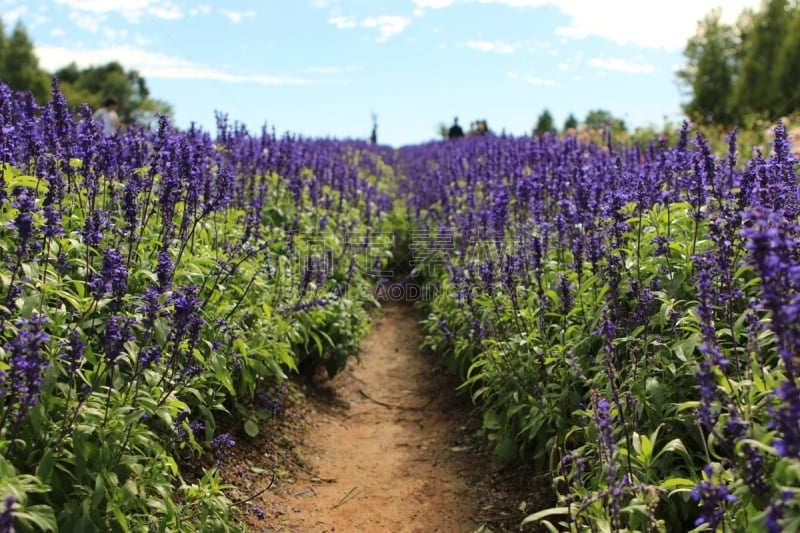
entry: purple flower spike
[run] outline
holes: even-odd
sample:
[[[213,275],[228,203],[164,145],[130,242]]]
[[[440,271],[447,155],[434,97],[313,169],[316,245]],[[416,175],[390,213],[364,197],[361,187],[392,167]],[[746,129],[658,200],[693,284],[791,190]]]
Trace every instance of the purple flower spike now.
[[[15,530],[13,521],[14,507],[16,500],[12,496],[8,496],[4,502],[5,508],[1,514],[0,512],[0,533],[14,533]]]
[[[707,524],[710,530],[715,531],[723,520],[726,504],[736,501],[736,496],[730,494],[726,485],[713,482],[713,470],[709,464],[704,467],[706,478],[698,483],[690,492],[692,499],[700,503],[700,516],[695,520],[695,525]]]
[[[44,315],[33,314],[29,319],[19,318],[14,323],[18,330],[16,335],[4,344],[4,348],[9,354],[9,368],[5,375],[4,396],[8,405],[14,406],[18,419],[23,418],[29,409],[37,403],[44,372],[49,365],[43,352],[50,338],[44,330],[44,326],[50,322]]]

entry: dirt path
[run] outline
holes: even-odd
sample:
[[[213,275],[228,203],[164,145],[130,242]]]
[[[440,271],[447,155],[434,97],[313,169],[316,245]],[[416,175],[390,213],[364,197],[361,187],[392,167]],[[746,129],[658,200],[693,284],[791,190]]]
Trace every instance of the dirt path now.
[[[249,438],[233,428],[237,441],[236,452],[222,465],[223,480],[234,487],[232,497],[238,501],[250,531],[257,533],[377,532],[497,533],[518,530],[524,514],[553,504],[548,481],[520,465],[506,471],[496,471],[480,430],[480,418],[466,395],[456,395],[457,380],[419,349],[422,339],[416,310],[412,306],[388,305],[375,315],[372,333],[363,345],[361,364],[353,360],[334,380],[321,379],[265,391],[287,408],[284,414],[264,424],[260,436]]]
[[[453,383],[418,352],[421,340],[413,307],[388,306],[376,317],[371,336],[364,343],[361,364],[354,364],[317,392],[316,413],[312,418],[303,450],[308,465],[322,482],[296,486],[293,492],[292,512],[286,514],[276,531],[329,532],[472,532],[479,526],[470,518],[476,510],[460,454],[466,451],[466,446],[459,446],[459,419],[453,416]]]

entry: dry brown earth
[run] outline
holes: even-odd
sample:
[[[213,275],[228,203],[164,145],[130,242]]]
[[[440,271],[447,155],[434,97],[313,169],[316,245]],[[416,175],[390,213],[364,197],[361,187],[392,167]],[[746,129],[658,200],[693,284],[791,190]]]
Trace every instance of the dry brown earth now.
[[[225,465],[225,479],[235,484],[242,499],[253,493],[258,495],[242,505],[252,531],[317,533],[322,532],[430,532],[464,533],[515,530],[526,511],[546,506],[548,497],[545,480],[533,478],[522,469],[506,472],[496,471],[478,433],[479,421],[467,396],[455,394],[456,381],[429,356],[420,353],[421,335],[413,306],[392,305],[383,308],[375,317],[371,335],[364,343],[360,364],[354,361],[336,378],[306,383],[304,395],[271,435],[244,442],[237,459]],[[270,472],[277,472],[270,489],[258,494],[270,482]]]

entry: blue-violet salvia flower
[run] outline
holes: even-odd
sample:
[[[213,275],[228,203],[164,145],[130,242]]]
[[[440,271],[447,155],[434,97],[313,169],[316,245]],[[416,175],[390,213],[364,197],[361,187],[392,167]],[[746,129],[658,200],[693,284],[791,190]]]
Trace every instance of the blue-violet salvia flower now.
[[[726,485],[714,482],[713,477],[714,477],[711,465],[705,465],[704,470],[706,479],[699,482],[696,486],[692,488],[690,494],[693,500],[697,501],[700,505],[700,514],[695,523],[695,525],[707,524],[710,530],[715,531],[722,521],[724,517],[724,513],[726,504],[735,501],[736,497],[730,493]]]
[[[8,496],[4,501],[5,508],[1,514],[0,512],[0,533],[14,533],[15,530],[13,522],[14,506],[16,502],[13,496]]]
[[[49,365],[43,353],[44,349],[50,337],[43,331],[43,326],[50,321],[43,315],[33,314],[29,319],[19,318],[14,322],[18,329],[17,335],[4,344],[4,348],[9,354],[9,368],[6,375],[7,387],[6,396],[18,405],[18,416],[24,416],[28,409],[37,403],[44,371]]]

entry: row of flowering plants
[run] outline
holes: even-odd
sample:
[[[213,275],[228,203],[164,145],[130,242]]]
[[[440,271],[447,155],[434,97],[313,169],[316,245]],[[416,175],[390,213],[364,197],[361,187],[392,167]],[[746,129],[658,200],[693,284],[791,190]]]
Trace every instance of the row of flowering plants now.
[[[186,479],[182,465],[231,450],[233,438],[217,429],[220,414],[233,413],[252,437],[260,431],[264,413],[251,402],[265,380],[280,380],[294,370],[338,372],[356,349],[368,326],[370,271],[389,251],[369,233],[383,224],[390,204],[382,177],[390,173],[379,152],[363,144],[253,134],[219,116],[216,137],[197,129],[177,133],[163,117],[156,132],[133,129],[105,138],[86,107],[73,116],[54,81],[51,103],[39,107],[29,94],[14,93],[0,84],[0,445],[0,531],[223,531],[240,529],[236,504],[227,497],[216,468],[208,468],[199,479]]]
[[[425,305],[426,343],[449,363],[484,410],[484,425],[501,465],[525,459],[551,475],[558,503],[525,519],[555,531],[793,531],[800,529],[800,292],[800,190],[797,167],[783,124],[776,125],[773,149],[740,161],[734,133],[727,154],[715,157],[704,137],[685,124],[676,143],[655,140],[644,145],[584,142],[572,137],[480,138],[404,148],[400,151],[409,219],[428,236],[415,245],[423,262],[418,271],[435,290]]]

